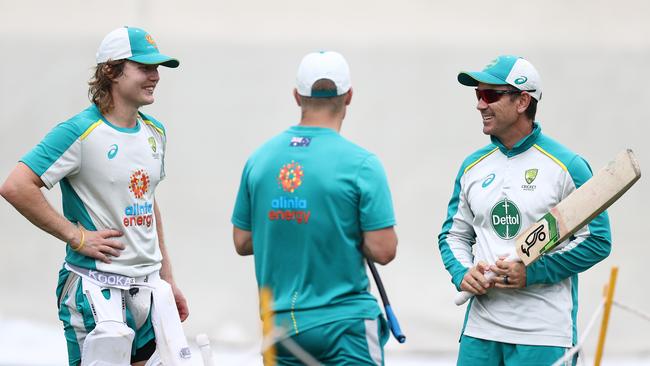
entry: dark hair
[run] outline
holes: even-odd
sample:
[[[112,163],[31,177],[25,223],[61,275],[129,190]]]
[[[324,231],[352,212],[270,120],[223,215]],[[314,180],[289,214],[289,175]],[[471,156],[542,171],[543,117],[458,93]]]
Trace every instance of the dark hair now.
[[[326,109],[330,111],[330,113],[335,114],[341,111],[345,105],[345,98],[346,94],[331,97],[312,97],[300,96],[302,108],[304,110],[319,110]],[[319,79],[312,85],[312,94],[317,93],[332,93],[336,95],[336,86],[334,82],[328,79]]]
[[[106,114],[114,108],[114,104],[111,92],[113,80],[122,75],[126,61],[127,60],[118,60],[116,61],[108,61],[97,65],[93,76],[88,83],[89,85],[89,89],[88,94],[90,99],[98,108],[102,114]]]

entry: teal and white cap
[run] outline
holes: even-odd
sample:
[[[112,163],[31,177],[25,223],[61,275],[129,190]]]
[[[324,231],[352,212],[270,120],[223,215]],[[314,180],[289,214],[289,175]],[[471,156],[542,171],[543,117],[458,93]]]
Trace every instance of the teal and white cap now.
[[[307,54],[302,60],[298,69],[296,80],[296,87],[297,91],[301,96],[319,98],[328,98],[342,95],[348,92],[351,87],[350,70],[347,62],[341,54],[333,51],[321,51]],[[322,79],[330,80],[336,85],[336,90],[324,90],[312,91],[314,83]]]
[[[496,58],[481,71],[475,72],[469,72],[463,71],[458,74],[458,81],[462,84],[468,86],[477,86],[479,82],[487,84],[500,85],[510,85],[522,91],[526,91],[534,98],[538,101],[542,98],[542,89],[541,80],[538,72],[530,62],[521,57],[510,55],[501,55]]]
[[[110,60],[113,61],[125,59],[133,61],[138,63],[150,65],[160,65],[168,67],[175,68],[179,66],[178,60],[160,53],[156,44],[151,35],[139,28],[129,27],[125,26],[114,30],[105,36],[98,49],[96,55],[97,64],[103,63]]]

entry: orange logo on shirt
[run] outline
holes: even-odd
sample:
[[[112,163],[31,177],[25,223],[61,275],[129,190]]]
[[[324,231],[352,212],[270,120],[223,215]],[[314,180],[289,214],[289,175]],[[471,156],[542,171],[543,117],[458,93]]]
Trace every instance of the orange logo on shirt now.
[[[278,183],[283,190],[287,192],[293,193],[302,183],[304,172],[303,168],[301,167],[299,163],[292,161],[292,162],[284,165],[281,169],[277,178]]]
[[[149,188],[150,180],[148,175],[144,169],[139,169],[132,174],[130,178],[129,189],[133,194],[135,198],[140,199],[144,197],[147,192]]]
[[[291,193],[291,195],[282,195],[271,200],[271,208],[268,214],[268,219],[276,223],[283,222],[294,222],[298,224],[308,224],[311,217],[311,212],[308,208],[308,199],[304,197],[299,197],[293,194],[295,190],[299,188],[303,183],[304,171],[303,167],[295,161],[291,161],[291,163],[284,164],[276,178],[281,189],[285,192]]]

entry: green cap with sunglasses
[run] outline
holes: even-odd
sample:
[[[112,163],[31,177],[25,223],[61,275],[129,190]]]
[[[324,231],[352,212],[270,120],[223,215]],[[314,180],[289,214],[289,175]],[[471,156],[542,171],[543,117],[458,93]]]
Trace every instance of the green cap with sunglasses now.
[[[481,71],[473,72],[469,72],[463,71],[458,74],[458,81],[462,84],[468,86],[478,86],[479,82],[482,83],[496,85],[510,85],[522,91],[525,91],[538,101],[540,100],[542,95],[541,80],[537,71],[531,63],[521,57],[510,55],[501,55],[496,58]]]

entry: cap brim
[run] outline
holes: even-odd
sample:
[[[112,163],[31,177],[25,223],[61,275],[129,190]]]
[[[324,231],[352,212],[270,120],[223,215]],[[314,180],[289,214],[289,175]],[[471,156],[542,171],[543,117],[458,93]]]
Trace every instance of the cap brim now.
[[[180,64],[178,60],[162,54],[156,53],[158,54],[152,54],[136,56],[129,57],[128,59],[135,62],[148,65],[161,65],[166,67],[175,68],[179,66]]]
[[[508,83],[490,74],[483,72],[460,72],[457,78],[460,83],[467,86],[478,86],[479,82],[481,83],[497,85],[507,85]]]

